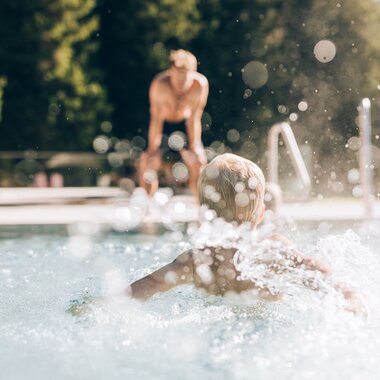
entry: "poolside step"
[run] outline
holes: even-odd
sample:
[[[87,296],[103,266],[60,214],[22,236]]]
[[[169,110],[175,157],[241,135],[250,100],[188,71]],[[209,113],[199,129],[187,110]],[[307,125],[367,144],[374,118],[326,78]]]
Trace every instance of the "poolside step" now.
[[[55,204],[74,203],[98,200],[102,200],[116,198],[125,198],[127,193],[116,187],[64,187],[60,188],[0,188],[0,205],[4,206],[45,204]]]
[[[68,224],[80,222],[93,222],[112,225],[123,212],[131,213],[131,218],[135,217],[133,209],[128,210],[129,202],[125,193],[117,188],[74,188],[52,189],[28,189],[17,188],[13,189],[0,189],[0,225],[43,224]],[[280,216],[298,221],[339,221],[360,220],[364,219],[364,210],[363,203],[359,200],[349,199],[328,199],[312,200],[308,202],[288,203],[283,204],[280,211]],[[141,214],[140,221],[144,223],[162,223],[189,222],[198,220],[198,207],[192,195],[175,195],[163,208],[153,204]],[[373,206],[373,215],[374,219],[380,219],[380,201],[374,201]],[[102,202],[90,203],[91,199],[102,199]],[[81,204],[73,204],[75,200],[82,200]]]

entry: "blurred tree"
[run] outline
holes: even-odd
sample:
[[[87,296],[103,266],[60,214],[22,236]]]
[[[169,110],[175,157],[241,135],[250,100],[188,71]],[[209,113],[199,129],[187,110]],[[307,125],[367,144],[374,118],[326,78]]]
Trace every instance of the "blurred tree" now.
[[[109,113],[104,90],[100,84],[101,72],[98,67],[94,68],[90,59],[96,54],[97,46],[98,17],[94,14],[95,0],[16,0],[11,2],[0,2],[0,32],[2,36],[0,43],[0,73],[6,77],[8,82],[4,92],[3,118],[0,128],[2,135],[7,137],[1,139],[0,146],[4,149],[78,149],[89,148],[102,120]]]
[[[2,119],[2,114],[3,100],[3,96],[5,87],[7,82],[5,77],[0,77],[0,123]]]
[[[362,1],[346,0],[335,2],[311,0],[303,2],[295,0],[284,2],[280,22],[286,32],[282,44],[274,51],[269,52],[267,56],[271,71],[275,69],[276,77],[285,79],[279,81],[277,88],[271,87],[276,93],[276,103],[272,104],[272,111],[278,113],[282,111],[283,117],[290,117],[297,135],[298,141],[302,144],[308,143],[313,157],[313,169],[316,182],[316,190],[326,194],[328,191],[339,195],[347,184],[347,173],[350,168],[358,166],[356,153],[346,147],[347,142],[350,137],[358,134],[356,121],[357,115],[357,106],[363,97],[370,97],[374,102],[374,123],[378,123],[376,114],[380,108],[380,99],[377,86],[380,81],[380,43],[372,37],[379,32],[380,14],[380,3],[369,0]],[[287,86],[281,87],[286,82]]]
[[[260,142],[267,131],[267,126],[276,120],[273,111],[273,95],[271,91],[271,83],[274,78],[271,74],[267,84],[265,79],[262,87],[255,82],[252,89],[244,83],[242,76],[245,65],[252,61],[261,61],[258,67],[264,70],[261,74],[254,70],[250,75],[253,82],[264,79],[259,77],[266,74],[269,63],[267,55],[269,51],[281,45],[283,33],[282,26],[278,24],[282,8],[282,1],[258,1],[244,0],[237,2],[233,0],[199,0],[199,7],[202,18],[202,30],[192,43],[192,48],[198,55],[200,62],[200,70],[210,79],[210,94],[207,111],[210,115],[211,125],[209,129],[210,122],[206,124],[205,139],[208,143],[217,138],[250,159],[258,160],[264,151]],[[236,138],[236,134],[229,135],[229,130],[238,130],[241,139]]]
[[[345,174],[356,160],[354,153],[347,150],[345,146],[348,138],[358,133],[355,121],[357,114],[357,105],[362,97],[369,96],[380,108],[378,91],[380,80],[380,44],[373,36],[378,33],[380,22],[380,3],[369,0],[362,1],[344,0],[337,3],[317,0],[290,0],[285,2],[277,0],[236,1],[230,0],[199,0],[202,26],[200,33],[192,42],[193,50],[197,53],[201,63],[200,68],[210,80],[211,88],[208,110],[213,126],[204,133],[209,141],[217,138],[249,158],[259,160],[264,158],[265,140],[269,127],[277,121],[288,121],[292,124],[300,144],[309,144],[317,183],[323,188],[335,182],[330,180],[330,172],[340,167],[339,181],[345,182]],[[330,61],[325,55],[332,53],[324,43],[314,52],[316,44],[322,40],[331,40],[337,52]],[[228,139],[229,129],[237,129],[240,133],[240,139],[236,140],[236,134],[230,134],[234,139]],[[375,110],[374,125],[378,124]],[[337,192],[343,186],[334,186]]]

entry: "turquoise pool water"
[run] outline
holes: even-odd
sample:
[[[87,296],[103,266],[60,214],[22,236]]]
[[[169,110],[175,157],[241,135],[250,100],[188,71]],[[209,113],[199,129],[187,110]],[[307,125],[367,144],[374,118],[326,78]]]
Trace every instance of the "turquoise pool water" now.
[[[334,306],[329,299],[320,299],[312,291],[274,303],[231,304],[218,297],[205,297],[188,285],[157,296],[143,305],[128,300],[111,297],[130,282],[165,264],[191,245],[184,229],[119,234],[101,232],[91,226],[74,226],[67,232],[63,229],[42,228],[35,230],[14,228],[0,231],[0,378],[8,380],[19,379],[274,379],[353,379],[378,378],[380,371],[380,335],[379,290],[380,266],[378,224],[341,226],[325,223],[306,226],[288,226],[287,235],[296,242],[301,250],[330,264],[337,279],[345,281],[361,291],[370,313],[368,320],[350,314]],[[74,316],[66,311],[74,301],[91,299],[101,297],[109,301],[94,304],[81,316]]]

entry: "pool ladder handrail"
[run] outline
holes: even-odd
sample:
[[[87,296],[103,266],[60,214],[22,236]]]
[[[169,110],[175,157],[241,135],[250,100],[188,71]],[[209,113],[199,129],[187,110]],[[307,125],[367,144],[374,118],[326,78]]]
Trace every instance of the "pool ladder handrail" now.
[[[371,113],[371,104],[370,99],[366,98],[361,100],[358,110],[359,110],[359,128],[360,148],[359,155],[360,177],[360,183],[361,187],[365,218],[370,219],[373,215],[372,209],[374,196],[373,193],[373,174],[374,164],[372,158],[372,146],[371,142],[372,138]]]
[[[269,131],[268,140],[268,181],[278,185],[278,157],[279,135],[281,135],[286,146],[288,154],[290,155],[293,166],[303,185],[303,192],[307,198],[311,188],[311,180],[293,132],[288,123],[281,122],[273,125]]]

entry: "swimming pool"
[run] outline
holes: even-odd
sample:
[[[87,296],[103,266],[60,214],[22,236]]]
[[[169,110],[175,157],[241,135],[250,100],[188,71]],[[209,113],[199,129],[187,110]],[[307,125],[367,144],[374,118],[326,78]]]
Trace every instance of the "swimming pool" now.
[[[111,298],[108,303],[95,304],[81,316],[74,316],[66,311],[74,300],[82,300],[116,293],[128,284],[171,260],[190,245],[185,229],[180,227],[154,234],[140,233],[109,233],[99,231],[95,225],[73,225],[67,233],[63,228],[17,229],[2,231],[0,242],[0,379],[299,379],[354,379],[377,378],[380,372],[379,354],[380,350],[379,288],[380,268],[378,223],[351,226],[355,231],[325,222],[301,227],[291,226],[287,234],[304,252],[327,261],[333,268],[336,278],[361,289],[370,312],[368,320],[353,316],[308,292],[301,297],[274,303],[257,302],[251,305],[231,304],[217,297],[204,297],[190,286],[175,289],[165,294],[159,294],[143,305],[131,301]]]

